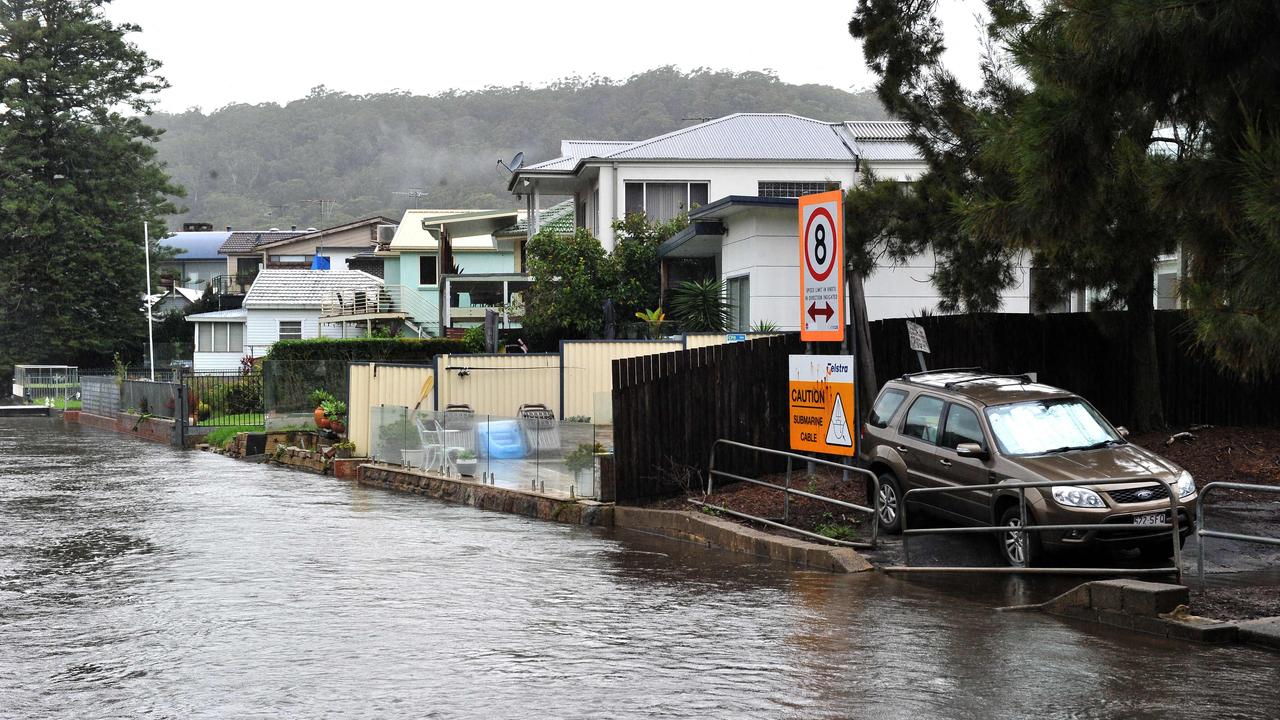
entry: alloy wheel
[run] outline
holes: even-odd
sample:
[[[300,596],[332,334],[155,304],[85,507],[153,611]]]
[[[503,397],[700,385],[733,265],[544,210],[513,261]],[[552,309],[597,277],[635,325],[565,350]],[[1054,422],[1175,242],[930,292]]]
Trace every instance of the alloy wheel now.
[[[1016,567],[1022,567],[1026,565],[1026,533],[1021,531],[1005,533],[1003,540],[1005,555],[1010,564]],[[1006,527],[1013,528],[1022,528],[1021,518],[1013,517],[1006,522]]]
[[[881,483],[878,494],[880,507],[879,512],[879,520],[881,525],[887,527],[891,527],[897,522],[898,516],[898,498],[896,494],[896,490],[892,484],[888,483]]]

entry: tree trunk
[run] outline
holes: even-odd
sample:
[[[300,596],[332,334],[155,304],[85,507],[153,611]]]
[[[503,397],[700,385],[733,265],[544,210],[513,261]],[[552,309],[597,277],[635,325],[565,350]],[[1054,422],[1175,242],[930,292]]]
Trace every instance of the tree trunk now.
[[[1154,309],[1154,271],[1147,263],[1143,265],[1126,300],[1130,327],[1131,383],[1130,387],[1131,401],[1129,429],[1138,432],[1165,428],[1162,403],[1160,373],[1155,334]]]

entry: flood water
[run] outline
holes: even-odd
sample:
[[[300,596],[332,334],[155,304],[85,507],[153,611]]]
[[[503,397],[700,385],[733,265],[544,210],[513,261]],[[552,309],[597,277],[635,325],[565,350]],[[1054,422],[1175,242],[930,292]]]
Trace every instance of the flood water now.
[[[1018,581],[984,582],[968,594],[870,573],[852,577],[806,572],[639,535],[556,525],[360,487],[341,481],[160,446],[89,429],[64,429],[59,420],[0,420],[0,717],[348,718],[843,717],[888,718],[1263,718],[1280,716],[1280,655],[1249,649],[1188,645],[1141,635],[1099,631],[1036,615],[992,612],[992,607],[1022,600]]]

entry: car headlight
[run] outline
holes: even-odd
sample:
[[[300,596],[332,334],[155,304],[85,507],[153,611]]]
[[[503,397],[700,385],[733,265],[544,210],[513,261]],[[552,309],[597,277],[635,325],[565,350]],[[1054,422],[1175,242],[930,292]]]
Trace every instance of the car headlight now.
[[[1093,508],[1106,508],[1106,504],[1097,493],[1089,489],[1072,486],[1053,486],[1052,491],[1052,496],[1059,504],[1070,507]]]
[[[1192,475],[1187,471],[1183,470],[1177,480],[1177,490],[1180,498],[1185,498],[1192,494],[1197,490]]]

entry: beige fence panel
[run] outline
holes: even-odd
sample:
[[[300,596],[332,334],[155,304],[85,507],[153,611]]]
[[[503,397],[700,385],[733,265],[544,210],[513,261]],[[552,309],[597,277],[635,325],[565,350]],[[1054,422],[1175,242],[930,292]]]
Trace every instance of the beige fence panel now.
[[[467,404],[477,413],[513,417],[521,404],[541,403],[554,411],[558,410],[560,402],[560,357],[556,354],[509,354],[444,355],[436,356],[440,375],[439,382],[438,409],[442,411],[450,404]]]
[[[563,419],[574,417],[590,417],[595,424],[612,424],[612,362],[617,359],[682,350],[684,344],[678,340],[630,341],[594,341],[565,341],[562,345],[564,389]]]
[[[370,407],[380,405],[395,405],[413,407],[418,404],[424,389],[434,377],[433,369],[425,366],[391,365],[369,363],[350,365],[348,416],[348,438],[356,445],[355,454],[359,456],[368,456],[372,434],[370,418]],[[432,393],[428,393],[421,405],[422,410],[433,410]]]

